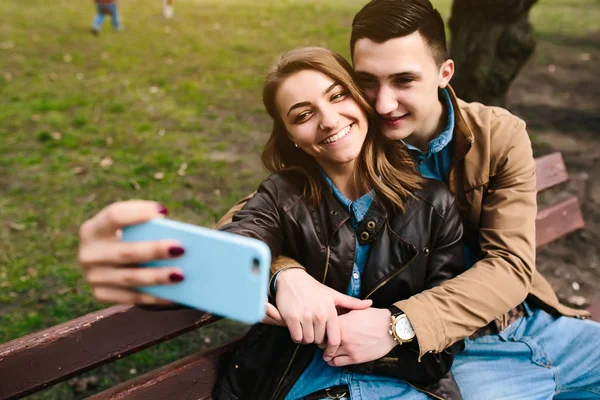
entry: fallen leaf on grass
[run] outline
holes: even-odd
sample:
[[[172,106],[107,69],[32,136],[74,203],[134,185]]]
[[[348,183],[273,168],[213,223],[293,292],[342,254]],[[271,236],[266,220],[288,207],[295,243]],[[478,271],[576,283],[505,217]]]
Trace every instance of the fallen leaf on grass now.
[[[15,47],[15,43],[12,41],[6,41],[8,42],[4,42],[0,43],[0,49],[4,50],[8,50],[13,48]]]
[[[73,388],[78,393],[86,391],[90,387],[96,387],[99,382],[99,378],[95,376],[91,376],[87,377],[75,377],[67,381],[67,385]]]
[[[99,163],[100,166],[104,168],[108,168],[113,165],[114,161],[113,159],[109,157],[104,157]]]
[[[32,277],[37,277],[38,275],[38,270],[32,267],[28,267],[26,270],[27,274]]]
[[[54,140],[58,140],[62,139],[62,134],[59,132],[53,132],[52,131],[51,136]]]
[[[13,80],[13,76],[10,72],[6,72],[5,74],[4,72],[4,78],[7,82],[11,82]]]
[[[186,175],[186,171],[188,167],[188,164],[186,163],[182,163],[179,168],[177,172],[178,175],[180,176],[184,176]]]
[[[13,230],[18,231],[22,231],[26,229],[26,225],[14,222],[10,222],[9,225],[9,227]]]
[[[84,171],[85,173],[85,168],[78,166],[80,167],[75,167],[71,169],[71,171],[74,175],[78,175],[83,173]]]
[[[142,188],[141,187],[138,182],[134,179],[130,179],[129,182],[134,190],[138,191]]]

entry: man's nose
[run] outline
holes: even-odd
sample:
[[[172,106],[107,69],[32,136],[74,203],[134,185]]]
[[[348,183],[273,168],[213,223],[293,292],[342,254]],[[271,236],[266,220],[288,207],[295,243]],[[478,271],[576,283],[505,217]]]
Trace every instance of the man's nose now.
[[[392,90],[385,86],[381,86],[378,90],[377,94],[375,98],[375,108],[378,114],[382,115],[386,115],[394,111],[398,108],[398,103],[394,94]]]

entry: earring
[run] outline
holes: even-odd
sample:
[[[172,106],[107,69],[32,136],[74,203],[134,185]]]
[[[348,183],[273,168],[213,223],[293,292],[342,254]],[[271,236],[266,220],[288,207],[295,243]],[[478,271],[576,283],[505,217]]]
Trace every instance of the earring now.
[[[296,143],[294,143],[295,147],[298,148],[299,148],[299,145]]]

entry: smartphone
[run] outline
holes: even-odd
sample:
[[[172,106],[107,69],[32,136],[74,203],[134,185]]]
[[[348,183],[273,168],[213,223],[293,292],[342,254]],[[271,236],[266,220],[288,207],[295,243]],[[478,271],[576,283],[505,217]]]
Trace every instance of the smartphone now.
[[[173,239],[179,241],[185,250],[184,255],[176,259],[152,261],[141,265],[148,267],[176,266],[182,269],[185,277],[184,281],[176,284],[139,287],[138,290],[184,305],[249,324],[258,323],[266,314],[266,300],[271,258],[269,246],[259,240],[163,218],[156,218],[145,223],[124,227],[122,237],[122,241],[148,241],[164,239]]]

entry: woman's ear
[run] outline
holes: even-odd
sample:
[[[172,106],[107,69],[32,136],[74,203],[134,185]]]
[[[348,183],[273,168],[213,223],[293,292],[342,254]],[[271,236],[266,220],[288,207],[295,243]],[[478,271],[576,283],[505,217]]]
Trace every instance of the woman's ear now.
[[[448,84],[453,76],[454,72],[454,63],[452,59],[447,59],[441,66],[439,72],[439,88],[445,88]]]

